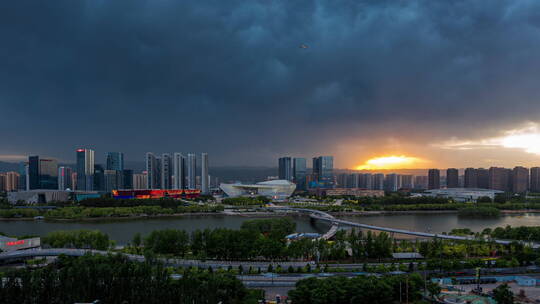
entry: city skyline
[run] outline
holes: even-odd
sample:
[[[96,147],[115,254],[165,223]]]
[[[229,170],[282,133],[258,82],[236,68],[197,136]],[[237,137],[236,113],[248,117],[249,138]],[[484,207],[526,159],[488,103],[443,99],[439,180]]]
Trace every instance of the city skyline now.
[[[540,51],[534,30],[537,26],[534,13],[540,6],[534,2],[502,2],[486,5],[469,0],[458,3],[400,2],[282,3],[240,2],[201,3],[192,1],[125,5],[111,2],[77,3],[63,1],[9,4],[0,11],[4,29],[0,76],[0,127],[14,132],[5,132],[0,150],[0,160],[21,161],[28,155],[50,155],[62,161],[73,161],[72,149],[83,146],[99,151],[126,151],[126,160],[135,161],[151,147],[155,151],[191,151],[211,153],[214,165],[274,165],[274,160],[282,155],[299,156],[314,151],[321,155],[334,155],[336,168],[354,168],[370,165],[370,160],[394,156],[413,159],[408,168],[482,167],[519,165],[529,167],[540,163],[540,102],[540,90],[535,82]],[[190,139],[188,144],[179,147],[177,141],[168,139],[182,137],[183,130]],[[41,26],[28,26],[26,20],[32,20]]]
[[[58,0],[54,1],[6,1],[0,5],[0,240],[0,301],[8,303],[128,303],[341,303],[536,303],[540,297],[540,90],[540,1],[522,0],[397,1],[393,0],[323,1],[240,1]]]

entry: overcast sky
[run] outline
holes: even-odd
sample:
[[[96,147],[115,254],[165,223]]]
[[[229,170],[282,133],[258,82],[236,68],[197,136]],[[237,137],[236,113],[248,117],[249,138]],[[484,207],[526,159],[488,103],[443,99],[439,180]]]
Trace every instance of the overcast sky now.
[[[283,155],[299,156],[334,155],[337,168],[354,167],[373,157],[385,155],[407,155],[425,160],[424,167],[512,165],[540,165],[540,37],[540,1],[397,1],[270,1],[84,0],[29,1],[0,1],[0,160],[13,160],[32,154],[52,156],[64,161],[74,161],[76,147],[93,148],[101,159],[106,151],[124,151],[128,160],[142,160],[145,152],[209,152],[212,165],[277,165],[276,158]],[[515,145],[507,144],[504,138],[516,134],[523,137]],[[527,143],[536,140],[536,150]]]

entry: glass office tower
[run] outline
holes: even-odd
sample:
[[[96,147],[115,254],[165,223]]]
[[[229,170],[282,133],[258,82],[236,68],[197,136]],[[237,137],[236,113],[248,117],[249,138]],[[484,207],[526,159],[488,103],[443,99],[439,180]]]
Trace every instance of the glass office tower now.
[[[94,164],[95,166],[94,157],[94,151],[90,149],[76,149],[77,169],[77,190],[90,191],[94,190]]]
[[[124,154],[121,152],[109,152],[108,151],[107,156],[106,170],[110,170],[123,171],[124,169]]]

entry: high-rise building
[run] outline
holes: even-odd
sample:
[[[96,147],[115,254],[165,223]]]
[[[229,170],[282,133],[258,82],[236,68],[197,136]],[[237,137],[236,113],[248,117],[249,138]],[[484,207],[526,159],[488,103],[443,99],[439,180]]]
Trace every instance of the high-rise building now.
[[[197,177],[197,172],[196,155],[190,152],[187,156],[187,185],[188,189],[197,189],[197,184],[196,182],[197,180],[196,175]]]
[[[527,192],[529,184],[529,170],[526,168],[519,166],[518,166],[513,169],[512,174],[512,192],[517,193],[523,193]]]
[[[414,183],[414,189],[421,190],[426,190],[428,187],[428,176],[423,175],[421,176],[415,176]]]
[[[306,190],[306,178],[307,172],[306,159],[304,158],[294,158],[293,161],[293,169],[292,167],[293,175],[293,182],[296,183],[298,191],[299,190]]]
[[[58,188],[57,182],[58,174],[58,165],[57,160],[53,159],[48,159],[40,158],[40,165],[39,169],[40,177],[40,189],[50,189],[57,190]]]
[[[58,165],[56,159],[42,158],[38,156],[29,156],[28,174],[28,178],[29,190],[38,189],[58,189],[57,179],[58,177]]]
[[[147,185],[148,189],[160,189],[160,184],[161,180],[159,172],[161,171],[157,168],[159,168],[159,164],[157,159],[153,153],[147,151],[145,159],[147,176]]]
[[[495,167],[489,167],[489,189],[498,190],[508,192],[512,190],[511,184],[512,176],[511,171],[505,168]]]
[[[39,170],[40,164],[39,156],[29,156],[28,161],[28,188],[29,190],[40,189],[40,174]]]
[[[171,157],[169,153],[163,153],[161,159],[161,168],[160,172],[161,174],[161,189],[172,189],[172,162]]]
[[[114,170],[104,170],[103,174],[104,176],[104,191],[109,192],[122,188],[123,176],[122,171]]]
[[[384,174],[380,173],[378,173],[373,175],[373,190],[384,190],[385,178]]]
[[[333,156],[321,156],[313,158],[313,172],[314,178],[317,182],[319,186],[328,187],[332,187],[334,183],[333,164]]]
[[[530,191],[533,192],[537,193],[540,192],[540,167],[534,167],[530,169]]]
[[[124,169],[124,154],[121,152],[108,152],[107,155],[106,170],[112,170],[123,171]]]
[[[399,187],[398,182],[398,174],[392,173],[385,175],[384,188],[384,190],[387,191],[393,192],[397,191]]]
[[[349,174],[345,173],[341,173],[336,176],[336,180],[337,184],[336,186],[339,188],[346,188],[347,181]]]
[[[447,188],[458,188],[459,186],[459,173],[458,169],[454,168],[448,168],[446,171],[446,182]]]
[[[6,173],[6,191],[16,191],[19,189],[19,185],[20,175],[18,172],[11,171]]]
[[[200,191],[201,187],[201,179],[200,175],[197,175],[196,178],[196,189],[199,189]]]
[[[3,187],[4,188],[0,187],[0,191],[5,191],[9,192],[18,190],[19,188],[19,184],[18,186],[20,176],[19,173],[12,171],[4,173],[0,173],[3,177],[3,183],[4,183]]]
[[[464,187],[467,188],[478,188],[477,177],[477,170],[473,168],[467,168],[465,169],[464,178]]]
[[[74,189],[73,185],[72,184],[72,168],[63,166],[58,168],[58,189],[61,190]]]
[[[219,177],[210,176],[210,182],[211,188],[219,188],[220,182],[220,181]]]
[[[400,175],[401,182],[400,187],[400,188],[407,189],[413,189],[413,175]]]
[[[477,170],[476,168],[477,182],[477,187],[483,189],[489,189],[489,169],[479,168]]]
[[[429,169],[428,174],[428,189],[440,189],[440,171],[437,169]]]
[[[174,181],[174,185],[173,189],[186,189],[186,161],[184,156],[180,153],[174,153],[173,156],[173,169]]]
[[[18,184],[18,190],[28,190],[27,187],[27,180],[28,162],[20,162],[18,166],[19,181]]]
[[[77,173],[75,172],[73,172],[71,176],[72,191],[73,189],[77,189]]]
[[[93,190],[98,191],[106,191],[105,168],[100,164],[94,164],[93,185]]]
[[[358,181],[358,187],[364,189],[372,190],[374,189],[373,176],[371,173],[365,173],[363,174],[359,174]],[[383,178],[384,180],[384,175]]]
[[[139,190],[148,189],[149,189],[148,185],[148,181],[147,174],[143,172],[142,174],[133,174],[133,182],[132,180],[133,185],[133,189]]]
[[[281,180],[287,180],[292,181],[293,179],[293,166],[291,157],[281,157],[280,159],[279,157],[278,168],[278,178]]]
[[[0,174],[0,192],[2,192],[6,191],[6,178],[5,174],[1,173]]]
[[[122,182],[120,186],[118,186],[122,189],[127,189],[125,190],[133,189],[133,170],[128,169],[124,169],[122,172]]]
[[[356,173],[352,173],[347,175],[346,183],[345,184],[346,188],[358,188],[359,186],[360,174]]]
[[[95,163],[94,156],[94,151],[90,149],[76,149],[77,169],[77,190],[84,190],[89,191],[93,190],[94,184],[94,167]]]
[[[201,193],[204,194],[208,194],[209,192],[209,170],[208,168],[209,164],[208,157],[208,153],[202,153],[201,156]]]

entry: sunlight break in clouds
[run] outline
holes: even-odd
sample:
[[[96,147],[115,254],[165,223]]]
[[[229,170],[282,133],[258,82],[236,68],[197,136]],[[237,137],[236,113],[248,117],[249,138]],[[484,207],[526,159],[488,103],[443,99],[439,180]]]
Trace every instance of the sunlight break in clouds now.
[[[501,136],[477,140],[466,140],[462,141],[455,139],[453,139],[434,146],[445,149],[464,150],[482,149],[505,148],[520,149],[528,153],[540,155],[540,124],[531,122],[526,124],[526,126],[522,128],[504,131]]]
[[[362,165],[357,166],[355,170],[365,170],[388,169],[401,169],[416,168],[417,164],[424,163],[427,161],[416,157],[412,157],[403,155],[396,156],[395,154],[390,156],[382,156],[373,158],[368,160]]]

